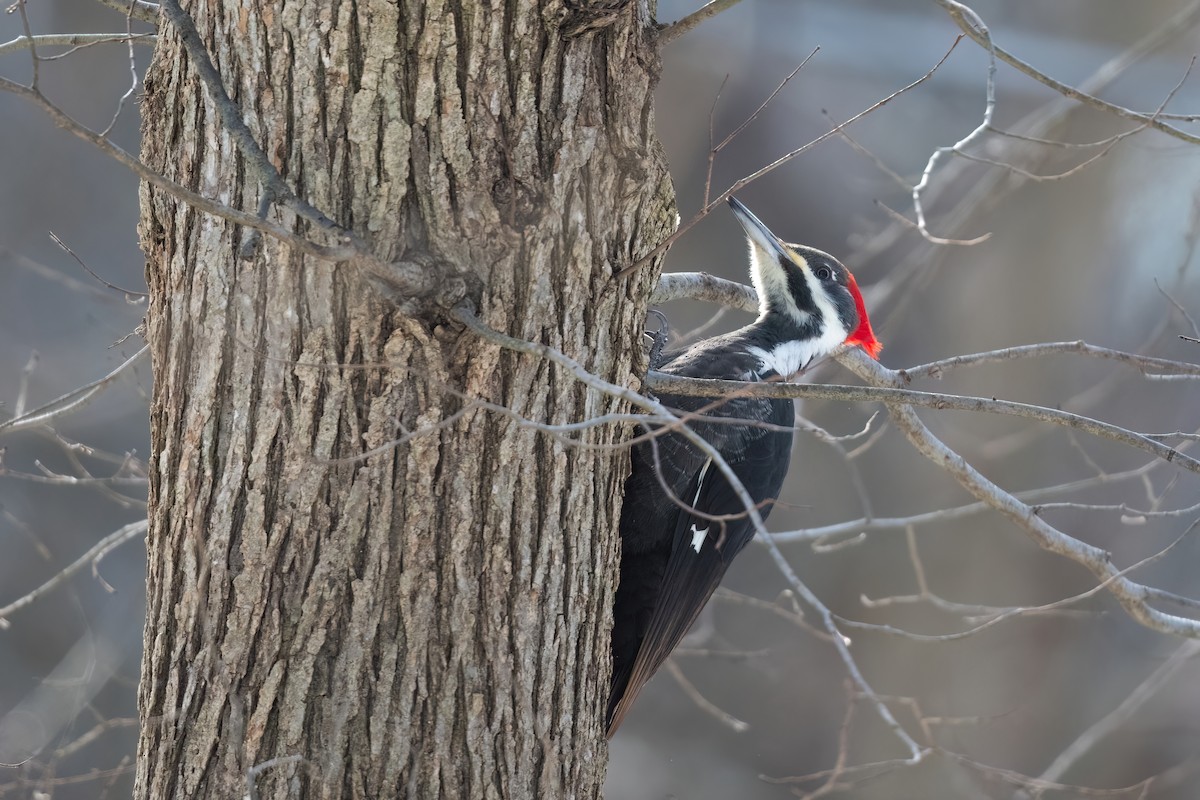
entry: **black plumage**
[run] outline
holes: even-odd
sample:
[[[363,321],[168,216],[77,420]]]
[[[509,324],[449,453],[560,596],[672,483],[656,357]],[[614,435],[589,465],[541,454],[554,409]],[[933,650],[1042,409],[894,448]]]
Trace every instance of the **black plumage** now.
[[[730,564],[755,534],[744,504],[726,478],[699,447],[676,431],[639,429],[642,438],[632,448],[632,471],[626,483],[620,525],[622,555],[612,634],[613,676],[607,715],[608,735],[612,736],[642,688],[678,644],[721,581]],[[678,376],[749,381],[788,379],[845,342],[861,345],[873,355],[879,350],[851,275],[838,262],[822,252],[780,242],[741,203],[730,201],[750,238],[752,276],[761,301],[759,319],[746,327],[664,356],[658,370]],[[793,401],[743,397],[719,399],[664,395],[657,398],[670,409],[699,416],[688,421],[689,427],[717,450],[745,488],[764,519],[771,513],[788,470],[793,437],[794,411]]]
[[[722,579],[734,557],[755,535],[742,503],[726,479],[701,450],[678,433],[665,433],[636,445],[621,518],[622,552],[621,577],[614,610],[613,659],[614,674],[608,712],[608,727],[613,731],[641,688],[678,644]],[[747,422],[743,424],[694,422],[690,427],[718,449],[766,518],[786,476],[793,435],[794,411],[792,400],[737,399],[722,403],[704,413],[708,416]],[[706,350],[702,346],[670,358],[660,369],[676,375],[743,380],[759,366],[752,356],[727,355],[722,370],[703,369]],[[664,395],[658,400],[679,412],[700,412],[712,399]],[[676,500],[709,516],[737,515],[720,522],[679,507],[665,492],[664,483]]]

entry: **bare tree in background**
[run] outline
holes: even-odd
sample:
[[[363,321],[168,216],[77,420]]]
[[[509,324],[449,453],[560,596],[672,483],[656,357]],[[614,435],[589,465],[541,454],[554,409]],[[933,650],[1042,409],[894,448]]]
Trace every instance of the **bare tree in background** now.
[[[914,641],[963,639],[1013,618],[1054,614],[1104,591],[1146,628],[1184,639],[1200,638],[1195,600],[1138,581],[1133,573],[1163,554],[1125,564],[1044,519],[1061,487],[1048,487],[1032,501],[1007,491],[934,436],[914,407],[1008,414],[1143,450],[1148,467],[1175,470],[1166,489],[1147,488],[1149,508],[1110,504],[1130,517],[1178,519],[1186,537],[1199,506],[1163,501],[1177,481],[1193,488],[1200,465],[1187,451],[1198,431],[1147,433],[1046,406],[914,390],[911,382],[979,364],[1063,354],[1106,359],[1159,379],[1196,380],[1200,369],[1189,362],[1066,342],[969,355],[893,372],[847,352],[840,360],[869,386],[733,386],[644,375],[641,327],[648,302],[694,297],[737,308],[754,306],[746,288],[698,275],[657,276],[661,254],[729,195],[829,138],[854,142],[846,127],[923,82],[938,68],[721,192],[706,188],[702,212],[676,229],[674,196],[655,134],[651,100],[662,45],[733,3],[720,0],[662,30],[644,3],[589,0],[504,5],[477,0],[334,7],[312,0],[277,8],[113,1],[129,16],[158,26],[142,98],[142,157],[137,161],[52,106],[38,85],[39,47],[136,40],[132,32],[91,39],[27,35],[10,46],[33,54],[33,83],[2,82],[142,178],[140,234],[150,295],[145,328],[155,381],[151,405],[152,459],[123,461],[102,483],[108,492],[149,479],[149,579],[140,698],[137,797],[598,797],[608,759],[601,726],[608,679],[608,625],[616,571],[616,525],[631,422],[654,420],[689,430],[642,389],[720,396],[744,392],[884,404],[893,428],[976,499],[976,504],[883,520],[865,503],[861,519],[779,535],[759,534],[790,590],[786,602],[757,605],[815,633],[835,650],[850,680],[832,768],[782,781],[803,797],[855,792],[887,772],[940,760],[1006,792],[1076,791],[1062,775],[1137,707],[1121,707],[1086,731],[1035,779],[946,745],[937,730],[957,722],[923,712],[915,697],[883,695],[859,664],[849,638],[878,634]],[[1044,549],[1077,561],[1095,576],[1090,589],[1049,603],[1002,607],[950,602],[930,588],[916,530],[990,509],[1000,512]],[[878,530],[903,531],[916,592],[863,600],[868,609],[930,604],[964,624],[952,634],[924,634],[836,615],[797,575],[781,544],[850,549]],[[935,154],[909,190],[912,220],[887,228],[865,251],[907,232],[943,249],[985,240],[951,238],[955,220],[928,211],[962,164],[985,162],[997,175],[1044,181],[1018,149],[978,147],[995,128],[992,73],[980,127]],[[1175,92],[1166,86],[1153,109],[1102,108],[1131,126],[1090,149],[1063,177],[1099,159],[1126,138],[1153,128],[1195,145],[1166,109]],[[0,432],[49,428],[129,368],[125,366],[59,401],[29,410],[23,392]],[[0,608],[3,620],[148,527],[131,522],[35,592]],[[808,425],[853,468],[887,428],[870,422],[862,434],[838,437]],[[995,61],[1011,59],[970,7],[937,2]],[[856,755],[851,738],[865,714],[882,723],[889,742]],[[1196,649],[1189,641],[1130,700],[1142,704]],[[736,731],[744,727],[671,666],[670,671],[700,707]],[[1135,798],[1183,777],[1156,773],[1123,790]],[[903,295],[901,270],[871,297],[882,305]],[[1029,68],[1035,78],[1083,102],[1104,102]],[[1048,135],[1036,118],[1014,139],[1023,147]],[[12,740],[13,713],[0,720],[0,746]],[[1007,190],[981,180],[979,192],[992,200]],[[1126,478],[1098,468],[1093,486]],[[60,483],[93,477],[82,464]]]

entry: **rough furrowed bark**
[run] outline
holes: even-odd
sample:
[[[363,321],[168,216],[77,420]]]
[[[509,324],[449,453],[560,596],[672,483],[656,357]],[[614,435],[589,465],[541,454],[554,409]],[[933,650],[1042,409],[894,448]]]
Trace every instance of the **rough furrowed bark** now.
[[[252,782],[259,797],[597,797],[606,761],[602,716],[608,681],[608,628],[617,558],[616,525],[627,455],[620,449],[568,447],[490,411],[463,410],[463,395],[487,399],[532,420],[562,424],[621,409],[543,362],[487,346],[426,304],[398,305],[352,268],[304,257],[266,236],[249,259],[238,254],[249,233],[144,186],[140,227],[152,299],[147,321],[154,363],[149,581],[136,796],[143,798],[242,797]],[[603,30],[564,38],[561,3],[300,0],[285,3],[187,3],[230,96],[271,161],[298,194],[370,241],[387,261],[426,251],[456,269],[441,285],[462,288],[491,327],[562,349],[608,380],[632,384],[643,371],[639,333],[655,269],[619,285],[609,276],[654,246],[674,224],[673,196],[654,134],[650,100],[657,64],[647,22],[634,5]],[[226,133],[173,28],[164,24],[143,101],[143,160],[178,182],[239,208],[255,209],[262,189]],[[583,437],[590,444],[618,444],[627,432],[602,426]],[[271,218],[316,238],[309,225],[275,206]]]

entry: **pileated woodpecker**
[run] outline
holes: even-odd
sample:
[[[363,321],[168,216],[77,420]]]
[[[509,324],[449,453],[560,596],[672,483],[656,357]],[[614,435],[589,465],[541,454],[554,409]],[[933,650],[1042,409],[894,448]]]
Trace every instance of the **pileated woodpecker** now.
[[[733,559],[755,535],[743,503],[704,453],[678,433],[661,433],[635,444],[620,522],[622,556],[612,635],[613,673],[607,716],[608,737],[613,735],[644,685],[681,640],[718,585]],[[733,332],[698,342],[684,350],[665,354],[656,369],[679,376],[750,381],[787,380],[844,344],[860,346],[874,358],[880,351],[853,275],[832,256],[817,250],[781,241],[740,202],[731,198],[729,202],[749,239],[751,277],[760,299],[759,316],[753,323]],[[703,415],[688,425],[718,450],[766,518],[789,468],[794,409],[791,399],[735,398],[714,403],[704,398],[664,395],[657,398],[665,405],[684,413]],[[722,417],[720,422],[703,422],[703,417]]]

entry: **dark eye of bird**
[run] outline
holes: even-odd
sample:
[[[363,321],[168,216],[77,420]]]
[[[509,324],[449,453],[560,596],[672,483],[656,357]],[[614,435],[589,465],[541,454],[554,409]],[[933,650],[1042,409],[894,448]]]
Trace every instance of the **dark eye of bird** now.
[[[822,266],[816,269],[815,273],[819,280],[825,281],[830,280],[833,276],[832,272],[828,267]]]

